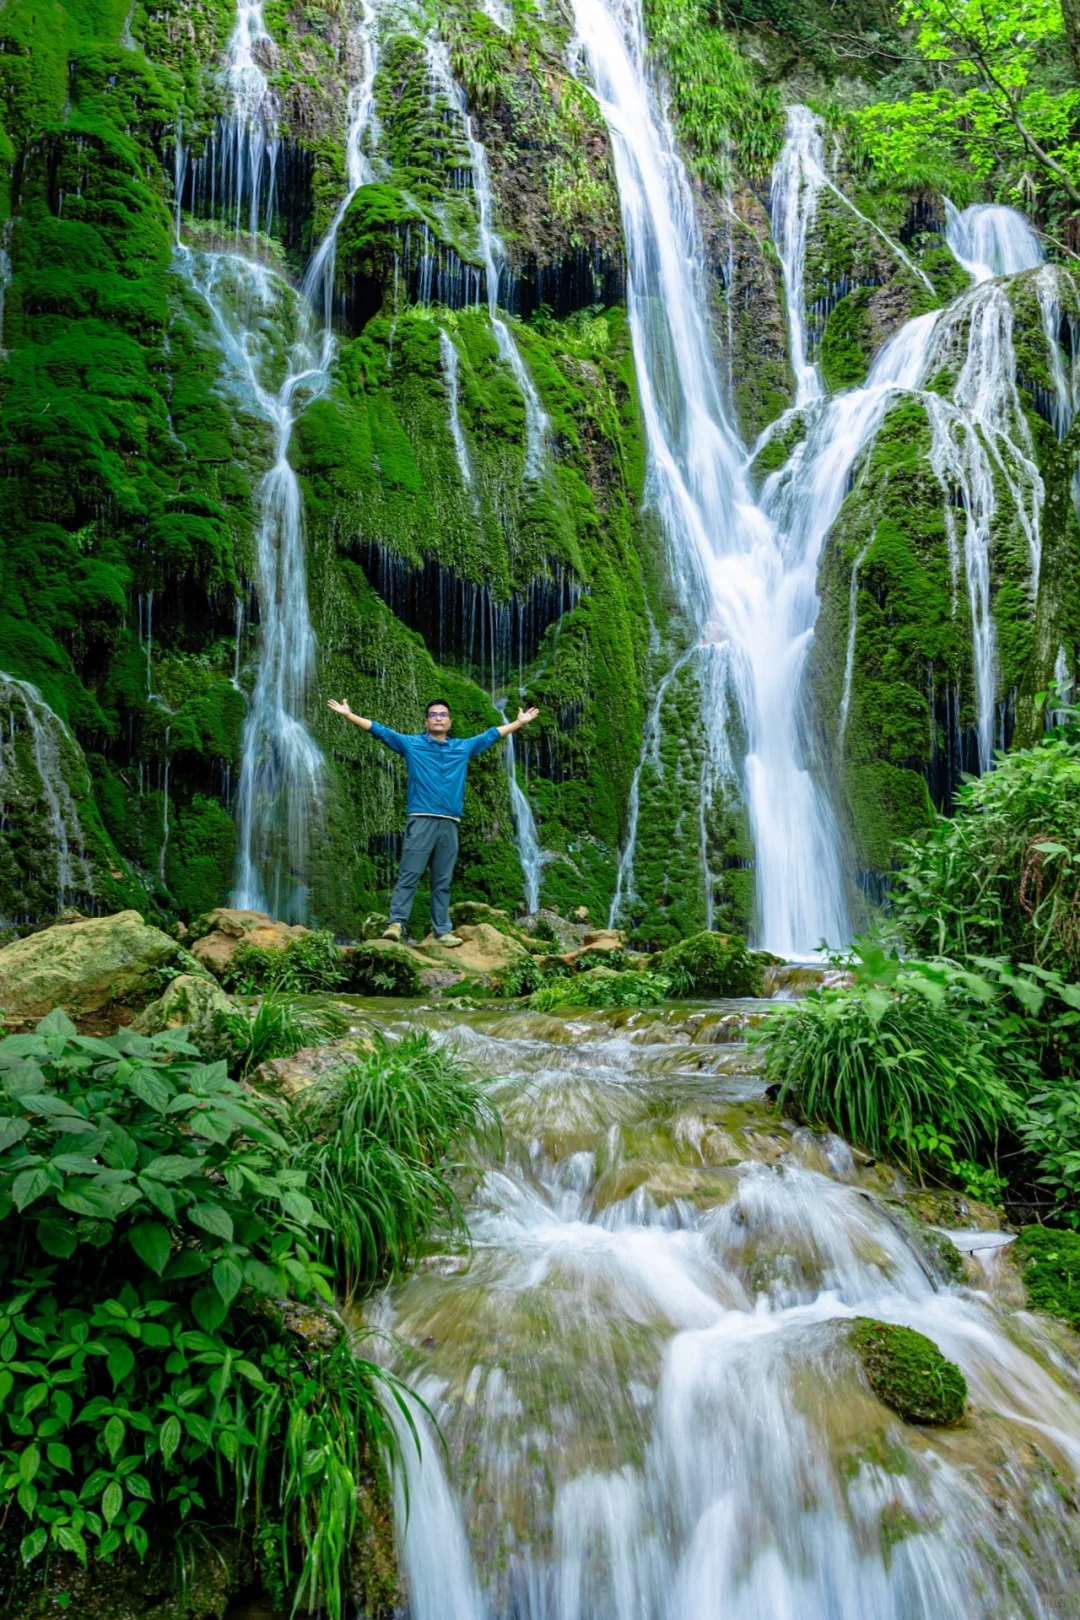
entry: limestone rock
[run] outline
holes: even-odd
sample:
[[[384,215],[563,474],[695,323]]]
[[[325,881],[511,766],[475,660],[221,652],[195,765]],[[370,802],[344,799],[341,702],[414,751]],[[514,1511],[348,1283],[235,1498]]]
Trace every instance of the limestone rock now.
[[[476,975],[483,975],[501,971],[520,961],[531,960],[531,953],[516,940],[503,933],[488,923],[481,922],[471,925],[463,924],[456,929],[464,943],[459,947],[445,947],[429,935],[421,944],[418,950],[437,965]]]
[[[192,953],[200,962],[219,978],[225,974],[237,949],[241,944],[254,946],[263,950],[285,950],[294,940],[302,938],[310,931],[300,925],[290,925],[273,920],[268,914],[256,911],[217,908],[199,918],[192,928],[194,942],[191,947]]]
[[[129,910],[109,916],[62,923],[0,948],[0,1010],[11,1020],[35,1022],[58,1005],[74,1018],[97,1012],[114,1002],[138,1006],[161,987],[156,976],[181,956],[177,943],[158,929],[145,923],[137,911]]]
[[[624,938],[618,930],[612,929],[588,930],[584,935],[583,944],[584,950],[595,951],[614,951],[624,949]]]
[[[234,1004],[212,978],[187,973],[178,977],[170,983],[161,997],[147,1006],[134,1021],[131,1027],[137,1033],[148,1035],[183,1026],[187,1027],[193,1044],[205,1050],[213,1044],[216,1036],[215,1023],[218,1014],[232,1012]]]
[[[351,1034],[343,1039],[302,1049],[290,1057],[266,1060],[254,1072],[251,1082],[253,1089],[292,1099],[298,1097],[312,1084],[361,1059],[375,1049],[373,1040],[365,1034]]]

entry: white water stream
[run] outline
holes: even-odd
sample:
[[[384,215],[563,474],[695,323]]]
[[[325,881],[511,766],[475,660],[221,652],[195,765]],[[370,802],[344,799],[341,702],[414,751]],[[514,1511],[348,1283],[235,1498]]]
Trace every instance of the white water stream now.
[[[92,871],[86,855],[84,834],[68,778],[74,761],[85,772],[81,751],[71,733],[34,685],[0,671],[0,697],[7,712],[7,725],[0,727],[0,836],[6,824],[13,799],[24,796],[27,778],[20,761],[18,742],[20,729],[28,731],[30,757],[40,793],[41,832],[36,842],[39,860],[52,860],[57,909],[63,910],[74,893],[87,896],[93,893]]]
[[[1071,1494],[1080,1457],[1080,1413],[1074,1369],[1034,1319],[1009,1307],[998,1236],[963,1231],[956,1241],[976,1256],[965,1279],[948,1282],[937,1235],[909,1219],[901,1186],[884,1170],[860,1169],[843,1142],[782,1125],[761,1102],[739,1045],[712,1043],[719,1018],[755,1008],[730,1004],[665,1030],[637,1016],[618,1029],[601,1016],[427,1014],[422,1021],[492,1076],[507,1128],[506,1158],[491,1164],[470,1205],[471,1255],[437,1255],[375,1308],[373,1318],[409,1345],[408,1376],[441,1424],[447,1456],[422,1418],[422,1453],[402,1434],[410,1501],[399,1521],[410,1620],[943,1620],[1062,1620],[1073,1614],[1080,1525]],[[845,1324],[860,1315],[917,1328],[964,1369],[972,1400],[959,1430],[908,1428],[871,1396],[846,1341]]]

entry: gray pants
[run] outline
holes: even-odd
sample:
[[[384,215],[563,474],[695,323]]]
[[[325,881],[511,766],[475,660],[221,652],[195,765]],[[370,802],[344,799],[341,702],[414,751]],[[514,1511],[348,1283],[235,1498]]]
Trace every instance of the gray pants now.
[[[449,818],[421,815],[408,817],[398,878],[391,900],[390,921],[400,923],[404,930],[407,926],[417,887],[424,872],[430,865],[430,904],[432,931],[437,937],[452,931],[449,909],[450,888],[459,845],[457,823]]]

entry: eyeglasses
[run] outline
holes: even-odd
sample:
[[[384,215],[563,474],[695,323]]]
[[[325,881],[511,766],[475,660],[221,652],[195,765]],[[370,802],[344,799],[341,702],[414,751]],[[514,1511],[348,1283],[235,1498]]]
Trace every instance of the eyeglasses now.
[[[428,711],[428,718],[450,718],[449,712],[446,710],[433,709]]]

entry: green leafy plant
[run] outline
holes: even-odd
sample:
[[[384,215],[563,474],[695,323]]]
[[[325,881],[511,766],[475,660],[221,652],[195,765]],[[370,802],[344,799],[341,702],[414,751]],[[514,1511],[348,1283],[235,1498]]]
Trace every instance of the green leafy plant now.
[[[739,935],[726,935],[702,931],[681,941],[664,952],[660,959],[660,971],[667,973],[682,973],[695,994],[706,996],[742,997],[761,995],[763,977],[761,964],[747,948],[744,940]]]
[[[271,993],[256,1003],[231,1013],[220,1012],[215,1021],[216,1055],[226,1060],[233,1072],[244,1078],[266,1060],[291,1056],[304,1047],[334,1040],[343,1034],[347,1026],[344,1016],[328,1008],[302,1008],[280,995]]]
[[[238,989],[252,993],[258,992],[301,993],[333,990],[344,983],[347,976],[340,951],[329,931],[316,930],[293,940],[282,950],[267,949],[243,942],[237,948],[221,981],[227,989]]]
[[[563,1007],[615,1008],[658,1006],[666,997],[686,992],[687,981],[672,974],[653,971],[615,973],[602,970],[594,970],[588,973],[547,983],[529,997],[529,1006],[541,1012]]]
[[[527,995],[542,987],[547,977],[544,971],[534,959],[523,958],[514,961],[503,970],[492,975],[492,986],[495,994],[509,999]]]
[[[356,1523],[356,1479],[395,1443],[379,1390],[408,1408],[394,1379],[359,1357],[331,1315],[319,1342],[297,1339],[285,1323],[291,1301],[303,1301],[317,1319],[331,1294],[332,1271],[318,1258],[325,1231],[283,1135],[280,1109],[239,1089],[222,1063],[204,1063],[178,1030],[143,1039],[125,1030],[107,1040],[80,1037],[64,1014],[55,1011],[32,1033],[0,1040],[0,1505],[28,1564],[52,1549],[107,1561],[126,1545],[143,1557],[155,1525],[227,1517],[252,1530],[273,1517],[283,1573],[305,1604],[340,1614],[348,1548]]]
[[[436,1220],[461,1235],[465,1228],[453,1181],[470,1149],[498,1144],[499,1119],[480,1082],[453,1052],[433,1045],[426,1033],[381,1047],[361,1062],[342,1068],[314,1084],[301,1099],[295,1116],[293,1164],[305,1175],[305,1185],[321,1218],[320,1253],[351,1294],[383,1273],[399,1271],[413,1256]]]
[[[986,978],[950,963],[906,963],[863,941],[852,986],[812,991],[801,1003],[774,1011],[750,1040],[764,1052],[766,1080],[777,1087],[777,1106],[792,1109],[810,1123],[830,1127],[876,1156],[893,1156],[918,1174],[931,1167],[937,1174],[958,1175],[961,1158],[986,1161],[1005,1126],[1015,1127],[1023,1118],[1022,1093],[1000,1072],[997,1042],[980,1014],[994,999],[994,987]]]

